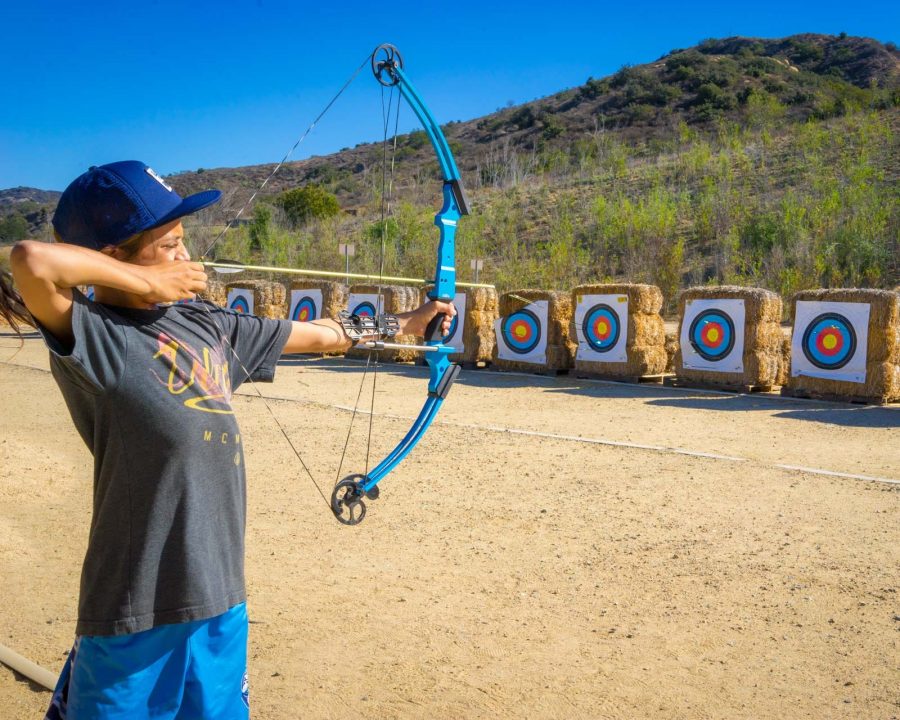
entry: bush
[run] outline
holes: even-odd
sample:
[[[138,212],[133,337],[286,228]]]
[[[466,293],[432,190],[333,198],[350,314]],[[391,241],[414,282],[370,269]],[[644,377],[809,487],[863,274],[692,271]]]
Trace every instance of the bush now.
[[[307,184],[309,185],[282,193],[277,200],[277,205],[283,209],[289,221],[296,226],[313,219],[325,219],[337,215],[340,211],[340,206],[336,197],[317,184]]]
[[[10,214],[4,219],[0,221],[0,242],[12,243],[26,238],[28,234],[28,224],[24,217],[18,214]]]

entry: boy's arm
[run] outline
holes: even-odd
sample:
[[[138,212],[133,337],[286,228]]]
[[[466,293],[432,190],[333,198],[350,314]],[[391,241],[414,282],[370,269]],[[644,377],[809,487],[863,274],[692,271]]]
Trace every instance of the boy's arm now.
[[[58,339],[69,344],[72,340],[72,288],[81,285],[93,285],[113,288],[139,296],[149,304],[189,298],[206,288],[206,277],[200,264],[180,261],[150,266],[142,266],[117,260],[104,253],[68,244],[22,241],[15,245],[10,256],[11,269],[18,290],[31,314],[51,333]]]
[[[282,354],[321,352],[339,352],[349,349],[352,343],[338,321],[330,319],[322,319],[309,322],[292,322],[292,329]],[[452,318],[456,311],[452,304],[436,301],[431,301],[412,311],[396,315],[400,324],[398,335],[414,335],[423,336],[428,323],[438,314],[446,315],[441,328],[445,333],[449,331]]]

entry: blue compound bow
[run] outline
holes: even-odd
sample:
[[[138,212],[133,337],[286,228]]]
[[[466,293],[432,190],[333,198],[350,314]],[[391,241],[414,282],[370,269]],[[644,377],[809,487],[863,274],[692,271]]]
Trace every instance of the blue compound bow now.
[[[456,287],[455,236],[458,219],[469,211],[459,172],[449,146],[439,125],[404,72],[402,58],[394,45],[384,44],[375,49],[371,59],[372,69],[377,81],[386,87],[397,87],[424,127],[435,150],[443,178],[443,206],[434,219],[440,232],[433,288],[428,293],[429,299],[452,302]],[[449,355],[457,350],[444,344],[441,329],[443,315],[437,315],[426,329],[424,352],[430,374],[427,398],[421,411],[409,431],[391,452],[368,473],[348,476],[336,484],[332,493],[331,506],[336,517],[342,524],[355,525],[362,521],[366,513],[364,498],[373,499],[378,497],[378,483],[392,471],[412,450],[430,426],[460,371],[460,366],[450,362]]]

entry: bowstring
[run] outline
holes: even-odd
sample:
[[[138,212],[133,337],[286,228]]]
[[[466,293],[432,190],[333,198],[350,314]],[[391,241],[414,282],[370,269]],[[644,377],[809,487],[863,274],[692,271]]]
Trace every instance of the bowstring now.
[[[295,445],[264,395],[253,380],[250,373],[236,351],[224,328],[217,320],[210,307],[213,303],[198,295],[201,299],[201,305],[219,331],[220,338],[227,347],[259,398],[263,403],[278,428],[297,458],[307,475],[330,510],[332,502],[324,493]],[[312,131],[323,117],[355,79],[371,58],[371,53],[363,61],[288,151],[240,209],[232,221],[228,222],[219,234],[200,256],[205,259],[215,246],[225,235],[274,176],[288,160],[296,149]]]
[[[391,86],[390,93],[386,106],[384,101],[385,89],[382,85],[383,141],[382,164],[381,213],[381,224],[382,228],[378,288],[378,301],[381,305],[383,295],[386,246],[388,231],[387,221],[392,217],[392,199],[396,152],[398,137],[401,93],[397,90],[397,105],[394,113],[395,123],[390,152],[390,169],[388,177],[387,164],[388,147],[387,138],[390,124],[391,108],[395,86]],[[375,397],[379,364],[377,352],[373,377],[368,428],[367,448],[365,465],[368,476],[369,454],[373,429]]]
[[[235,216],[222,230],[202,254],[201,259],[205,259],[215,246],[225,235],[230,228],[235,225],[249,206],[274,176],[289,159],[295,150],[313,130],[342,94],[352,83],[361,71],[370,61],[373,54],[369,54],[362,62],[293,145],[264,180],[260,186],[254,191]]]
[[[401,94],[397,90],[396,97],[397,106],[396,111],[392,111],[395,86],[391,86],[389,94],[385,103],[385,86],[381,87],[382,119],[383,125],[381,175],[380,212],[381,242],[376,304],[376,315],[381,314],[386,249],[387,223],[392,211],[392,197],[401,100]],[[356,401],[354,405],[335,482],[339,482],[344,462],[359,404],[370,366],[373,370],[372,377],[366,452],[363,475],[368,478],[374,417],[374,406],[379,365],[379,350],[369,350]],[[393,139],[388,153],[388,137],[392,112],[395,119]],[[390,171],[388,175],[388,156],[390,156]]]

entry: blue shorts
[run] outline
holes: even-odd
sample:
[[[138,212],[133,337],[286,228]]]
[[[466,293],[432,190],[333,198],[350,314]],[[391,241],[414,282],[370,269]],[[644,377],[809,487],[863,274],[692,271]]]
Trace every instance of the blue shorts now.
[[[140,720],[144,719],[189,720],[247,720],[249,716],[249,692],[246,672],[248,628],[246,605],[242,603],[233,607],[224,614],[205,620],[160,626],[140,633],[118,636],[79,636],[61,673],[46,720]]]

